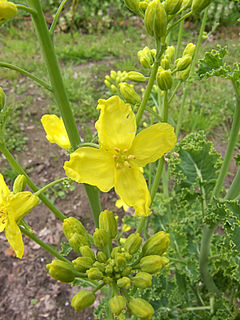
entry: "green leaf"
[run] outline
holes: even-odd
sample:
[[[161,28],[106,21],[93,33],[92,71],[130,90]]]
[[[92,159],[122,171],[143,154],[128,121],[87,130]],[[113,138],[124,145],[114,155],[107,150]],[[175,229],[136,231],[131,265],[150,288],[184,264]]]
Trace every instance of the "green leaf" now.
[[[64,256],[67,256],[72,250],[72,249],[68,242],[61,242],[61,249],[60,254]]]

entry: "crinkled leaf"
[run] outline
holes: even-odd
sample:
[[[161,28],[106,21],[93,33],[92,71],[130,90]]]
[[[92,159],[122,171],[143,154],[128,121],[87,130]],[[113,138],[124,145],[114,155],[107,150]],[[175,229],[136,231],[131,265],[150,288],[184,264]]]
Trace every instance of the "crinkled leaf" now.
[[[67,256],[72,250],[72,249],[68,242],[61,242],[61,250],[60,254],[64,256]]]

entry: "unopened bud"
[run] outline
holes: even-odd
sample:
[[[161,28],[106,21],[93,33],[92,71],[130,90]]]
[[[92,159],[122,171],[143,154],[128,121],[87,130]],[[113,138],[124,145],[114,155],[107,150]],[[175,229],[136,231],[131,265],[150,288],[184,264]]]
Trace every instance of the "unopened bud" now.
[[[169,15],[173,15],[175,14],[181,9],[182,3],[183,0],[166,0],[163,4],[165,10],[168,16]]]
[[[98,268],[94,267],[93,267],[88,270],[87,271],[88,278],[91,280],[101,280],[103,278],[103,274]]]
[[[75,277],[73,267],[72,265],[66,262],[58,260],[53,260],[51,263],[46,265],[46,267],[51,277],[62,282],[71,282],[73,281]]]
[[[124,1],[126,5],[129,9],[130,10],[136,14],[140,13],[139,12],[139,0],[124,0]]]
[[[148,47],[144,47],[144,49],[139,51],[138,52],[138,57],[140,61],[140,62],[144,68],[151,68],[151,66],[153,63],[154,59],[153,55],[152,50],[151,51]]]
[[[119,84],[120,88],[120,91],[122,95],[126,101],[134,105],[141,102],[141,98],[140,97],[136,92],[132,86],[125,82]]]
[[[116,71],[112,70],[110,72],[110,76],[114,81],[116,79],[117,75]]]
[[[93,263],[93,267],[99,268],[98,269],[102,272],[106,271],[105,270],[106,265],[105,264],[98,261],[96,261]]]
[[[68,241],[72,236],[72,235],[76,233],[81,235],[89,237],[88,236],[88,234],[86,230],[80,221],[73,217],[69,217],[69,218],[64,219],[63,226],[63,231]]]
[[[103,263],[107,261],[107,256],[101,251],[100,250],[97,254],[97,260],[101,263]]]
[[[157,73],[157,78],[156,78],[158,85],[160,89],[165,91],[171,89],[173,82],[170,70],[159,70],[161,71]]]
[[[192,1],[192,5],[191,9],[193,13],[199,13],[207,7],[211,2],[211,0],[194,0]]]
[[[146,272],[152,274],[157,273],[170,261],[165,257],[164,257],[157,255],[148,255],[150,256],[143,257],[140,261],[140,267],[143,272]]]
[[[87,269],[91,268],[91,267],[93,263],[91,258],[87,257],[79,257],[72,261],[72,262],[76,270],[80,272],[86,272]]]
[[[165,52],[165,55],[168,56],[169,56],[170,61],[174,58],[175,52],[175,47],[173,46],[168,46]]]
[[[121,268],[125,267],[126,263],[126,259],[123,253],[118,253],[115,257],[116,265]]]
[[[132,72],[128,72],[128,79],[132,81],[139,82],[144,82],[146,81],[146,77],[142,74],[138,72],[130,71]]]
[[[186,69],[191,63],[192,61],[192,57],[188,54],[185,55],[181,58],[177,59],[176,62],[175,61],[177,71],[181,71]]]
[[[144,272],[140,272],[136,274],[136,275],[133,279],[134,286],[138,288],[146,288],[151,286],[152,284],[152,275],[148,273]]]
[[[167,15],[163,6],[160,1],[161,0],[153,0],[148,6],[146,10],[144,20],[147,31],[151,36],[153,36],[158,39],[166,35],[167,27]]]
[[[168,248],[170,243],[169,234],[164,232],[165,231],[159,231],[147,240],[143,246],[142,250],[143,256],[154,255],[161,255],[166,252]]]
[[[107,80],[104,80],[105,85],[109,88],[111,87],[111,83]]]
[[[68,240],[68,241],[70,245],[74,251],[80,254],[80,247],[85,246],[90,246],[90,242],[88,236],[87,237],[77,233],[74,233]]]
[[[88,258],[92,259],[93,263],[95,260],[95,255],[94,253],[89,246],[84,246],[80,247],[80,252],[83,257],[90,257]]]
[[[116,86],[112,84],[110,87],[110,88],[113,92],[117,92],[117,87]]]
[[[143,1],[139,2],[139,7],[142,12],[145,13],[146,10],[149,3],[149,1]]]
[[[99,227],[104,230],[108,233],[111,239],[113,239],[116,237],[117,233],[117,225],[116,220],[112,212],[107,210],[105,210],[101,212],[99,216]]]
[[[83,291],[80,291],[72,298],[71,305],[76,311],[80,311],[88,307],[94,303],[95,299],[95,295],[90,291],[86,290],[81,290]]]
[[[128,305],[128,307],[131,313],[137,317],[139,319],[145,320],[143,319],[149,320],[151,319],[153,314],[154,314],[154,310],[152,306],[145,300],[141,298],[135,298],[131,299]]]
[[[17,7],[14,3],[6,1],[0,1],[0,24],[9,19],[15,16],[17,12]]]
[[[109,304],[111,311],[114,315],[118,315],[125,309],[126,305],[126,300],[123,296],[119,295],[116,295],[109,300]]]
[[[4,108],[5,104],[5,94],[2,88],[0,86],[0,111]]]
[[[164,57],[161,61],[161,67],[166,70],[170,68],[170,63],[169,59],[165,58]]]
[[[131,280],[127,277],[124,277],[120,278],[118,281],[117,279],[117,284],[119,288],[129,289],[131,285]]]
[[[176,74],[176,78],[181,81],[183,82],[187,80],[189,76],[190,72],[190,65],[189,67],[182,71],[177,72]]]
[[[24,191],[24,190],[26,186],[26,179],[24,175],[18,175],[14,182],[13,189],[13,193],[15,193],[16,195],[16,193]]]
[[[132,255],[136,253],[139,249],[141,245],[142,241],[142,239],[139,234],[140,233],[132,233],[127,239],[124,245],[124,249],[129,253]]]
[[[105,247],[109,241],[109,237],[107,232],[104,230],[96,228],[94,233],[93,235],[94,243],[97,248],[101,249],[105,248]]]
[[[189,56],[193,57],[195,51],[196,45],[192,43],[189,43],[184,50],[183,55],[183,56],[187,55],[191,55]]]

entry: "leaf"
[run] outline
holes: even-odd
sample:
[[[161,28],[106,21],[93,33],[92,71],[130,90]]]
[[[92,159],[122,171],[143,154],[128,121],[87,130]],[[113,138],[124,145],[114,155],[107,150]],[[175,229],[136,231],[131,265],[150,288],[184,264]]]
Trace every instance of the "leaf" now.
[[[61,249],[60,254],[64,256],[67,256],[72,250],[72,249],[68,242],[61,242]]]

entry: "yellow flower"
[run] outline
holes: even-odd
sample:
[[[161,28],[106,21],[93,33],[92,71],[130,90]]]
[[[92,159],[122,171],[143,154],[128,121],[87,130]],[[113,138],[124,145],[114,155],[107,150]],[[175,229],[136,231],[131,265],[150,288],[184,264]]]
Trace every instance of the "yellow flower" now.
[[[141,168],[150,162],[154,162],[173,148],[176,142],[176,138],[173,127],[166,123],[161,123],[155,124],[143,130],[136,135],[136,129],[137,129],[135,116],[129,104],[125,104],[118,96],[114,96],[106,100],[100,99],[97,108],[101,110],[99,118],[95,125],[98,133],[100,149],[89,147],[81,147],[75,151],[70,156],[70,161],[65,162],[64,167],[67,176],[75,181],[79,183],[85,183],[97,186],[102,192],[107,192],[113,187],[122,200],[129,206],[134,207],[136,214],[140,216],[146,216],[150,214],[151,197],[144,177]]]
[[[65,150],[70,150],[71,146],[62,118],[59,118],[55,115],[45,114],[47,115],[42,116],[41,121],[45,131],[47,133],[46,137],[51,143],[55,143]]]
[[[119,208],[123,207],[123,210],[126,212],[128,209],[129,208],[127,204],[126,206],[126,204],[122,199],[118,199],[115,203],[115,205],[118,209]]]
[[[9,19],[15,16],[17,12],[17,8],[15,4],[6,0],[0,0],[0,24]]]
[[[38,204],[38,197],[27,191],[23,192],[19,192],[15,194],[10,192],[6,184],[2,175],[0,173],[0,232],[5,231],[5,235],[9,243],[15,252],[18,258],[22,258],[24,250],[24,247],[21,232],[18,226],[18,224],[22,218]]]

